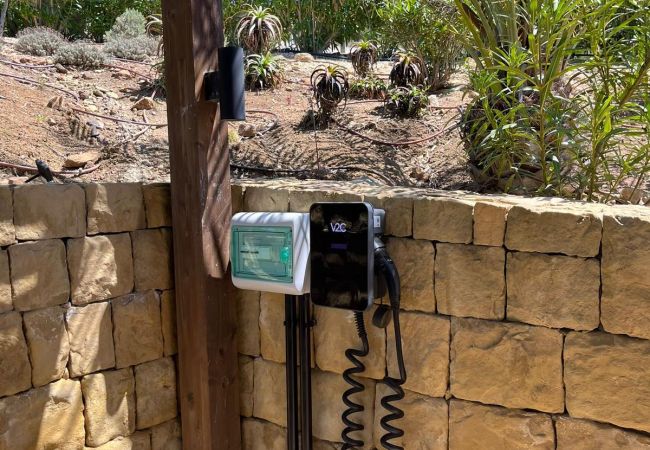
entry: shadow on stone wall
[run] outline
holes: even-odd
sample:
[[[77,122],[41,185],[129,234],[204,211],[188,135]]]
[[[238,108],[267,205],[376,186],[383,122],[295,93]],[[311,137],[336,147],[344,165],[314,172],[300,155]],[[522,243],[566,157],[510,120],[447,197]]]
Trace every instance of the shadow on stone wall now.
[[[103,185],[30,185],[0,188],[0,450],[114,448],[154,450],[181,448],[176,386],[176,343],[169,202],[168,185],[107,184]]]

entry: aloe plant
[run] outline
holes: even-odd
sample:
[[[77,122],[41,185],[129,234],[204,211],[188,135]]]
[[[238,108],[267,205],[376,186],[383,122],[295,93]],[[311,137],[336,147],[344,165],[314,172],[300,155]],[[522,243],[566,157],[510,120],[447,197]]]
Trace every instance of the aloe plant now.
[[[236,35],[241,45],[249,52],[256,54],[263,54],[270,50],[273,46],[282,36],[282,27],[280,19],[271,13],[270,9],[262,7],[255,7],[249,6],[248,9],[240,19],[237,28]]]
[[[398,87],[417,86],[423,85],[426,80],[426,68],[423,60],[418,56],[410,52],[398,53],[398,59],[391,71],[389,77],[392,84]]]
[[[277,86],[281,83],[283,70],[278,60],[269,52],[262,55],[256,54],[247,56],[245,62],[245,69],[246,83],[250,89],[259,89],[272,88]]]
[[[352,65],[355,72],[359,77],[364,78],[371,74],[376,63],[378,54],[378,50],[376,45],[369,41],[360,41],[351,46],[349,53]]]
[[[321,114],[328,117],[336,110],[341,102],[346,102],[348,97],[349,85],[347,72],[342,67],[334,65],[322,66],[315,69],[312,74],[310,80],[316,103]]]

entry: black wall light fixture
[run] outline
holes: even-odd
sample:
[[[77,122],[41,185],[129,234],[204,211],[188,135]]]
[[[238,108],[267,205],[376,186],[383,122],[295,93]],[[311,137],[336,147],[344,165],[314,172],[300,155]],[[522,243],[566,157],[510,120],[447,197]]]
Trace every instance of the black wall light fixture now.
[[[218,71],[214,72],[209,72],[204,75],[204,88],[205,100],[213,102],[220,103],[220,116],[221,120],[243,121],[246,119],[245,108],[245,87],[244,64],[244,55],[242,47],[223,47],[218,49]]]

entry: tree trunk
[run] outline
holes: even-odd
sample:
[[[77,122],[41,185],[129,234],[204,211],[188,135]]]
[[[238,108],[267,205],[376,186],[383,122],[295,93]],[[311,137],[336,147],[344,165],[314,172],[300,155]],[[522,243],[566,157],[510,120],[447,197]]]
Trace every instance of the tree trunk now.
[[[1,13],[0,16],[0,37],[1,39],[4,35],[4,29],[7,12],[8,8],[9,0],[4,0],[3,8]]]

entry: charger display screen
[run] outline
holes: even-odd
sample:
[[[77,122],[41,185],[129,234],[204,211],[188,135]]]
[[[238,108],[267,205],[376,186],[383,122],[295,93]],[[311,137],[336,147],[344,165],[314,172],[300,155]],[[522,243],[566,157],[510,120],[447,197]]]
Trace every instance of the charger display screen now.
[[[310,209],[311,275],[311,296],[314,303],[318,305],[361,311],[366,310],[372,302],[373,276],[373,228],[369,221],[373,214],[371,205],[364,203],[317,203]]]

